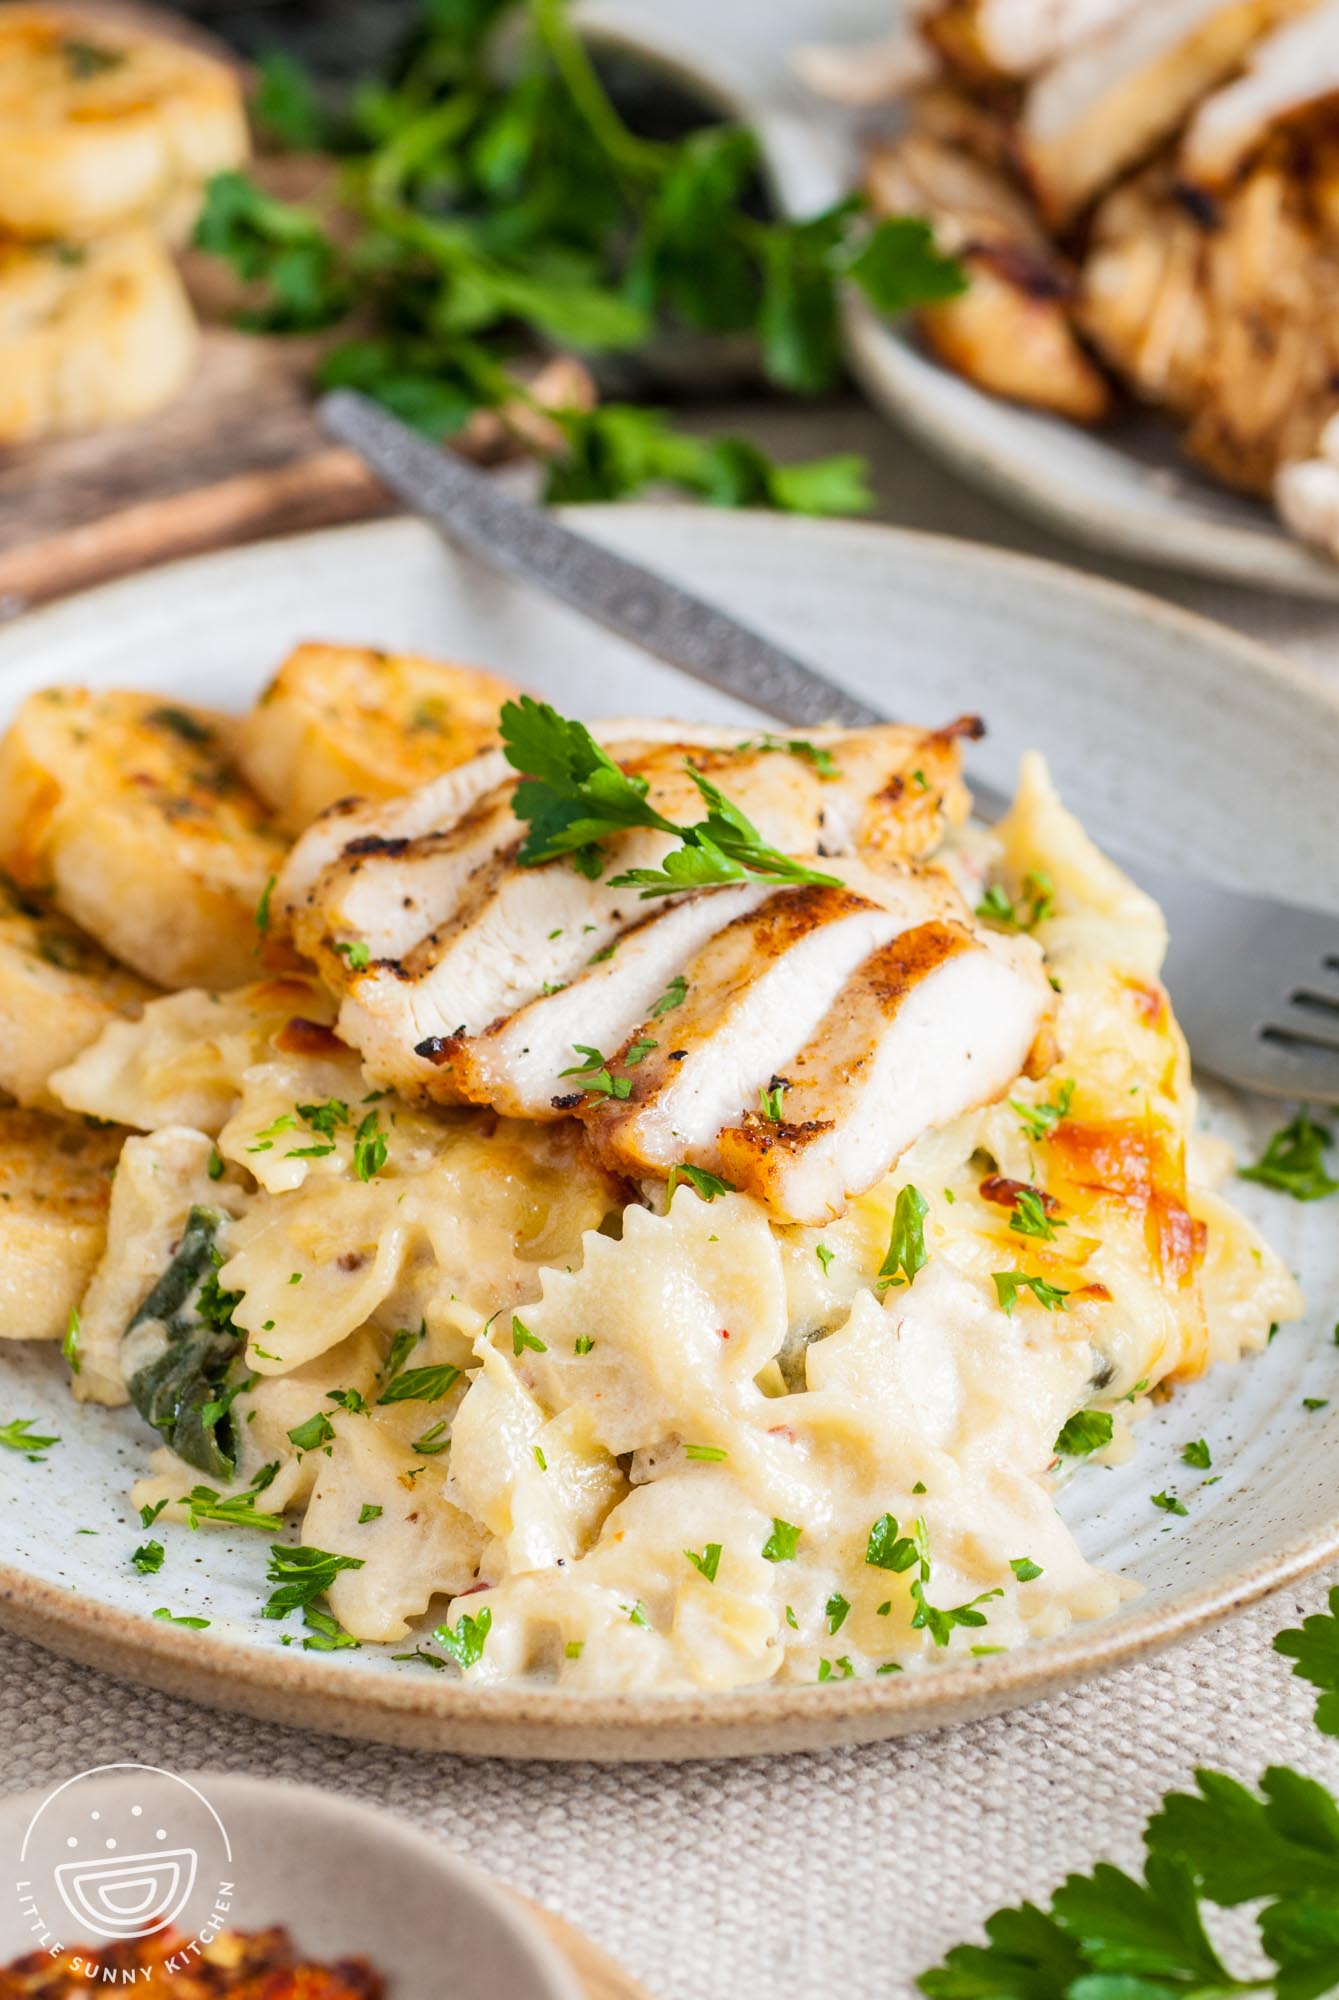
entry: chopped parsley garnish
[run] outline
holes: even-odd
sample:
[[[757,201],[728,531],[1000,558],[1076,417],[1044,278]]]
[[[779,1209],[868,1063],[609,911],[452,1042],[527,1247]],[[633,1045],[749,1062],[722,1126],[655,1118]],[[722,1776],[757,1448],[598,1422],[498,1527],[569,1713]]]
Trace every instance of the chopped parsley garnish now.
[[[33,1420],[25,1418],[17,1418],[0,1425],[0,1447],[23,1454],[33,1463],[43,1462],[43,1455],[48,1449],[61,1441],[58,1435],[43,1435],[32,1430]]]
[[[765,736],[739,743],[736,747],[739,752],[757,751],[767,753],[782,753],[800,757],[811,764],[815,772],[821,779],[828,780],[839,776],[838,768],[830,752],[807,739]]]
[[[382,1380],[385,1385],[391,1383],[401,1371],[407,1358],[414,1348],[426,1335],[426,1321],[421,1321],[419,1329],[400,1329],[393,1335],[382,1370]]]
[[[687,994],[687,983],[684,975],[676,975],[665,992],[655,1003],[650,1010],[652,1017],[659,1018],[683,1004]]]
[[[80,1353],[81,1322],[78,1308],[72,1306],[69,1312],[65,1331],[61,1345],[61,1353],[69,1366],[72,1375],[77,1376],[82,1372],[82,1363]]]
[[[483,1655],[492,1623],[491,1610],[485,1605],[476,1616],[464,1613],[453,1627],[444,1622],[435,1628],[432,1636],[445,1653],[464,1671],[476,1665]],[[419,1647],[412,1653],[392,1656],[397,1660],[418,1659],[438,1670],[443,1669],[445,1661]]]
[[[311,1129],[328,1138],[333,1138],[338,1128],[350,1124],[350,1111],[347,1103],[334,1097],[320,1103],[298,1104],[296,1108],[297,1114]]]
[[[588,1335],[578,1335],[574,1342],[574,1355],[583,1356],[587,1355],[593,1350],[595,1343],[594,1339]]]
[[[1041,870],[1028,872],[1023,878],[1021,894],[1016,901],[1010,898],[1001,884],[992,884],[974,913],[979,917],[1009,930],[1030,932],[1050,915],[1054,906],[1054,885],[1049,875]]]
[[[1007,1315],[1012,1317],[1020,1292],[1024,1290],[1030,1291],[1037,1303],[1049,1311],[1065,1311],[1068,1289],[1054,1286],[1039,1277],[1015,1270],[993,1273],[993,1280],[999,1303]]]
[[[1210,1469],[1212,1462],[1210,1449],[1204,1438],[1188,1442],[1183,1448],[1181,1455],[1184,1464],[1200,1469]]]
[[[1314,1123],[1304,1109],[1287,1125],[1274,1133],[1258,1163],[1239,1170],[1239,1177],[1287,1194],[1300,1201],[1311,1201],[1339,1192],[1339,1183],[1326,1172],[1325,1155],[1333,1143],[1332,1128]]]
[[[704,1444],[686,1443],[684,1447],[685,1457],[690,1460],[704,1462],[725,1462],[729,1456],[728,1450],[721,1447]]]
[[[206,1618],[195,1616],[174,1614],[168,1607],[157,1607],[152,1614],[154,1619],[170,1623],[193,1630],[207,1629],[211,1621]]]
[[[687,1561],[710,1583],[714,1583],[716,1579],[722,1552],[722,1545],[717,1543],[708,1543],[700,1555],[688,1549],[683,1551]]]
[[[658,1048],[658,1042],[653,1039],[641,1037],[631,1043],[622,1058],[623,1067],[636,1067],[652,1052]]]
[[[272,895],[277,884],[277,875],[271,874],[264,885],[257,907],[255,915],[256,928],[263,937],[270,929]]]
[[[827,1620],[829,1635],[835,1635],[845,1621],[851,1608],[849,1601],[842,1594],[834,1592],[826,1602],[824,1614]]]
[[[370,962],[370,947],[365,940],[346,941],[336,942],[335,950],[345,961],[349,969],[354,972],[366,969]]]
[[[304,1651],[327,1652],[359,1648],[360,1642],[342,1627],[330,1613],[313,1604],[304,1607],[303,1622],[308,1634],[301,1640]]]
[[[579,1660],[584,1649],[584,1641],[578,1640],[571,1640],[566,1643],[564,1651],[566,1659],[573,1660]]]
[[[853,1663],[848,1656],[840,1656],[835,1662],[821,1657],[818,1664],[817,1680],[821,1683],[829,1681],[835,1676],[845,1679],[856,1678],[856,1670]]]
[[[301,1424],[289,1430],[286,1434],[298,1450],[304,1452],[318,1449],[333,1442],[335,1433],[329,1418],[324,1412],[318,1412]]]
[[[646,1606],[639,1600],[631,1606],[622,1606],[627,1613],[629,1622],[638,1627],[649,1629],[650,1621]]]
[[[633,1085],[629,1077],[612,1075],[609,1060],[599,1050],[587,1045],[573,1043],[575,1051],[585,1058],[584,1062],[559,1072],[560,1077],[574,1076],[582,1080],[582,1088],[588,1093],[607,1096],[620,1101],[628,1100]]]
[[[803,1529],[773,1516],[771,1533],[762,1547],[761,1554],[766,1561],[777,1563],[795,1559]]]
[[[542,1472],[547,1472],[547,1460],[545,1454],[540,1446],[537,1444],[532,1447],[532,1454],[538,1469]]]
[[[1113,1436],[1113,1420],[1110,1413],[1090,1408],[1076,1412],[1065,1423],[1055,1441],[1054,1450],[1059,1456],[1086,1457],[1110,1444]]]
[[[836,1253],[825,1244],[815,1245],[815,1255],[825,1275],[829,1272],[831,1265],[834,1260]]]
[[[165,1496],[153,1503],[147,1503],[139,1509],[140,1524],[146,1529],[152,1526],[169,1503]]]
[[[1044,1573],[1043,1569],[1029,1558],[1023,1557],[1010,1559],[1010,1567],[1016,1579],[1020,1582],[1028,1582],[1041,1577]]]
[[[865,1561],[868,1566],[903,1574],[918,1561],[918,1549],[915,1540],[901,1534],[897,1519],[890,1513],[885,1513],[874,1524],[868,1537]]]
[[[1055,1206],[1035,1188],[1020,1185],[1014,1192],[1014,1207],[1010,1219],[1010,1229],[1016,1233],[1046,1241],[1056,1240],[1056,1229],[1068,1226],[1064,1221],[1053,1220],[1050,1210]]]
[[[763,1118],[774,1124],[781,1124],[784,1119],[782,1103],[785,1094],[789,1087],[788,1079],[774,1075],[769,1085],[760,1088],[760,1106]]]
[[[211,1144],[207,1162],[207,1172],[209,1180],[214,1181],[221,1179],[225,1170],[225,1164],[216,1144]]]
[[[264,1618],[282,1620],[295,1610],[304,1608],[324,1595],[341,1571],[362,1569],[362,1560],[304,1545],[274,1544],[271,1548],[267,1579],[275,1587],[260,1613]]]
[[[448,1394],[460,1377],[462,1369],[450,1364],[439,1364],[405,1371],[396,1375],[387,1385],[377,1400],[379,1406],[405,1401],[418,1400],[431,1402],[440,1400]]]
[[[362,1503],[357,1520],[359,1525],[369,1524],[382,1516],[384,1510],[381,1505],[370,1503]]]
[[[518,1357],[525,1349],[540,1353],[548,1352],[547,1344],[528,1329],[517,1315],[513,1314],[512,1323],[513,1353]]]
[[[744,813],[688,761],[684,768],[707,806],[707,817],[692,825],[678,825],[649,804],[647,778],[623,772],[580,722],[564,717],[549,705],[524,695],[503,705],[499,724],[506,758],[521,775],[512,808],[529,830],[516,858],[527,867],[567,854],[593,880],[604,866],[600,840],[630,828],[654,829],[679,840],[659,869],[636,868],[611,879],[610,887],[637,887],[644,898],[743,880],[840,886],[837,881],[768,846]]]
[[[1329,1399],[1325,1398],[1308,1397],[1303,1399],[1303,1407],[1307,1410],[1313,1412],[1329,1407]]]
[[[165,1558],[165,1546],[156,1540],[151,1540],[135,1549],[132,1554],[131,1561],[135,1569],[143,1575],[155,1574],[162,1569]]]
[[[1183,1517],[1188,1516],[1188,1510],[1184,1503],[1175,1494],[1165,1491],[1150,1496],[1153,1505],[1164,1512]]]
[[[1053,1100],[1030,1106],[1012,1098],[1008,1100],[1010,1106],[1020,1118],[1029,1137],[1038,1142],[1045,1140],[1068,1115],[1072,1104],[1075,1088],[1073,1080],[1065,1080],[1059,1087]]]
[[[388,1151],[386,1138],[379,1128],[380,1113],[375,1110],[368,1112],[358,1127],[355,1136],[353,1163],[358,1179],[366,1184],[385,1166]]]
[[[188,1507],[190,1528],[195,1529],[202,1520],[257,1529],[272,1533],[282,1532],[282,1517],[257,1510],[256,1499],[261,1487],[253,1482],[252,1489],[240,1494],[223,1495],[208,1486],[200,1485],[181,1497],[177,1504]]]
[[[735,1184],[706,1170],[681,1162],[671,1167],[667,1182],[667,1203],[672,1203],[676,1188],[682,1184],[690,1185],[700,1198],[708,1202],[714,1201],[718,1196],[736,1191]]]
[[[888,1249],[878,1275],[879,1289],[904,1283],[910,1285],[928,1260],[923,1226],[929,1205],[915,1186],[909,1185],[899,1190],[895,1205]]]

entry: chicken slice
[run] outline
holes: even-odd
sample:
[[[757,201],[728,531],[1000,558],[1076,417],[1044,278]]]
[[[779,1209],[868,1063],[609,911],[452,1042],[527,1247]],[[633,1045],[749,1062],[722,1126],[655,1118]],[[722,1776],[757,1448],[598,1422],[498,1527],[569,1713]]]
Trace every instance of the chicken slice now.
[[[723,1174],[784,1221],[816,1225],[840,1215],[850,1197],[871,1188],[922,1133],[1002,1094],[1019,1074],[1051,1001],[1040,952],[1031,940],[972,934],[962,923],[935,920],[905,932],[869,956],[846,982],[815,1034],[774,1079],[777,1121],[749,1108],[741,1122],[718,1133]]]
[[[598,1154],[611,1169],[635,1175],[662,1174],[683,1161],[714,1171],[721,1165],[717,1134],[759,1101],[759,1093],[813,1034],[855,968],[899,933],[943,909],[954,895],[944,878],[907,875],[880,883],[881,902],[847,887],[782,890],[720,931],[684,968],[686,998],[662,1026],[649,1022],[608,1064],[614,1090],[572,1094]]]
[[[874,150],[868,165],[867,190],[878,214],[923,216],[934,228],[937,248],[961,261],[970,283],[958,296],[920,309],[916,324],[926,344],[944,363],[991,393],[1091,424],[1110,414],[1112,399],[1107,379],[1086,353],[1071,324],[1074,273],[1048,241],[1027,202],[998,169],[969,154],[957,140],[918,129],[897,142]]]
[[[1256,47],[1242,75],[1201,102],[1183,135],[1179,169],[1186,179],[1203,188],[1221,188],[1229,182],[1280,122],[1311,110],[1339,92],[1339,0],[1328,0],[1281,28]]]
[[[653,1011],[663,1002],[664,1032],[673,1032],[681,967],[715,934],[735,919],[753,911],[776,892],[766,884],[743,884],[709,891],[657,911],[623,934],[613,954],[583,968],[572,981],[532,1001],[480,1036],[443,1044],[431,1057],[436,1064],[451,1064],[459,1093],[472,1102],[489,1103],[509,1115],[551,1120],[564,1112],[553,1100],[570,1096],[571,1085],[561,1074],[575,1065],[578,1045],[612,1048],[622,1046],[644,1022],[662,1017]]]
[[[1283,21],[1306,11],[1315,0],[1137,0],[1118,14],[1104,31],[1080,42],[1031,84],[1018,128],[1021,157],[1044,213],[1055,223],[1064,223],[1175,132],[1200,98],[1234,73],[1259,39]]]
[[[1117,20],[1128,10],[1129,0],[923,0],[913,9],[920,34],[951,68],[978,82],[1028,77],[1057,61],[1063,54]]]

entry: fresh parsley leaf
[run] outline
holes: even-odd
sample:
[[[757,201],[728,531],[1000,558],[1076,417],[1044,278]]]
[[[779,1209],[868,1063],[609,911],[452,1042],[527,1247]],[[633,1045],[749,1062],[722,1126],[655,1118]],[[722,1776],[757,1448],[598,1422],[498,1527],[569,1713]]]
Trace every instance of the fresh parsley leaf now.
[[[365,940],[346,941],[336,942],[335,950],[344,959],[350,970],[355,971],[366,969],[370,962],[370,947]]]
[[[665,992],[651,1008],[651,1016],[658,1018],[682,1005],[687,996],[687,983],[684,975],[676,975]]]
[[[47,1449],[62,1441],[57,1435],[43,1435],[32,1430],[33,1420],[24,1418],[16,1418],[0,1425],[0,1447],[24,1454],[33,1463],[41,1462]]]
[[[1278,1634],[1274,1641],[1275,1650],[1294,1661],[1293,1674],[1321,1691],[1315,1712],[1316,1726],[1329,1736],[1339,1736],[1339,1586],[1329,1592],[1329,1611],[1308,1616],[1300,1627],[1289,1628]]]
[[[203,1519],[229,1525],[252,1528],[271,1533],[282,1532],[282,1517],[257,1510],[257,1494],[262,1489],[253,1482],[252,1488],[240,1494],[224,1495],[205,1485],[196,1486],[178,1501],[189,1509],[189,1525],[194,1530]]]
[[[275,1587],[260,1613],[264,1618],[283,1620],[294,1610],[304,1608],[323,1595],[341,1571],[362,1569],[362,1560],[304,1545],[275,1544],[271,1546],[267,1580]]]
[[[356,1129],[353,1162],[358,1179],[366,1184],[385,1166],[388,1150],[386,1136],[379,1130],[379,1112],[369,1111]]]
[[[1016,1233],[1046,1241],[1056,1240],[1057,1229],[1068,1226],[1064,1221],[1053,1219],[1054,1202],[1035,1188],[1020,1185],[1014,1192],[1014,1205],[1010,1220],[1010,1230]]]
[[[897,1519],[890,1513],[885,1513],[874,1524],[868,1537],[865,1561],[868,1566],[903,1573],[913,1567],[918,1559],[918,1549],[915,1539],[901,1535]]]
[[[761,1550],[762,1557],[773,1564],[795,1559],[803,1529],[774,1517],[772,1523],[772,1530]]]
[[[157,1607],[152,1614],[154,1619],[170,1623],[193,1630],[207,1629],[211,1621],[206,1618],[195,1616],[174,1614],[168,1607]]]
[[[723,1547],[717,1543],[708,1543],[701,1554],[685,1549],[683,1553],[691,1565],[711,1584],[716,1580]]]
[[[949,1644],[953,1630],[958,1627],[977,1629],[987,1625],[987,1616],[977,1607],[1003,1595],[1003,1591],[998,1587],[982,1593],[966,1603],[955,1607],[943,1608],[932,1605],[925,1595],[927,1579],[917,1577],[911,1585],[911,1594],[916,1608],[911,1620],[912,1629],[929,1631],[934,1645],[941,1648]]]
[[[888,1249],[878,1275],[879,1287],[914,1283],[915,1276],[929,1260],[924,1241],[923,1224],[929,1205],[915,1186],[909,1185],[899,1190],[896,1200]]]
[[[716,1463],[728,1460],[729,1454],[728,1449],[706,1444],[686,1443],[684,1447],[685,1457],[692,1461]]]
[[[546,1344],[528,1329],[517,1315],[512,1315],[513,1354],[518,1357],[525,1349],[540,1353],[548,1352]]]
[[[1182,1462],[1198,1469],[1210,1469],[1212,1462],[1210,1448],[1203,1438],[1189,1442],[1184,1446],[1181,1454]]]
[[[360,1642],[342,1627],[330,1613],[314,1604],[307,1604],[303,1611],[303,1622],[308,1634],[302,1640],[303,1651],[329,1652],[360,1648]]]
[[[463,1671],[476,1665],[483,1655],[492,1620],[491,1610],[485,1605],[475,1617],[464,1613],[453,1627],[445,1623],[436,1626],[433,1638]]]
[[[1008,1100],[1010,1106],[1019,1116],[1028,1135],[1035,1141],[1045,1140],[1060,1122],[1068,1116],[1076,1087],[1071,1079],[1061,1083],[1053,1100],[1030,1106],[1012,1098]]]
[[[961,264],[937,250],[932,226],[918,217],[892,217],[878,223],[847,267],[847,274],[861,287],[878,310],[895,317],[918,305],[945,301],[961,294],[969,282]]]
[[[384,1510],[382,1506],[371,1503],[363,1503],[360,1507],[358,1518],[358,1525],[365,1525],[381,1517]]]
[[[1090,1408],[1074,1413],[1065,1423],[1055,1441],[1054,1451],[1060,1456],[1079,1457],[1088,1456],[1111,1443],[1114,1426],[1110,1413]]]
[[[815,1246],[815,1254],[826,1277],[836,1254],[829,1246],[821,1243]]]
[[[152,1540],[134,1549],[131,1559],[134,1568],[140,1573],[145,1575],[154,1574],[161,1570],[165,1557],[164,1545],[156,1540]]]
[[[582,1063],[559,1072],[561,1077],[574,1076],[581,1079],[583,1089],[593,1095],[602,1095],[625,1102],[631,1095],[632,1080],[625,1076],[614,1076],[607,1060],[600,1051],[587,1045],[573,1044],[575,1051],[586,1059]]]
[[[1012,900],[1001,883],[992,884],[974,912],[977,916],[1006,929],[1029,933],[1050,915],[1054,905],[1054,886],[1050,876],[1043,871],[1032,871],[1024,875],[1020,896]]]
[[[300,1452],[316,1450],[333,1442],[335,1433],[329,1418],[324,1412],[319,1412],[287,1432],[290,1440]]]
[[[263,936],[268,933],[271,919],[271,902],[274,890],[277,884],[277,876],[272,873],[267,879],[262,891],[255,914],[255,922],[258,932]]]
[[[251,101],[252,114],[263,132],[289,150],[316,151],[327,137],[326,126],[310,76],[295,60],[281,52],[271,52],[261,57],[258,66],[258,82]]]
[[[1005,1313],[1012,1317],[1020,1291],[1027,1289],[1039,1304],[1049,1311],[1066,1311],[1067,1289],[1054,1286],[1039,1277],[1015,1270],[993,1273],[993,1281],[999,1302]]]
[[[402,1372],[391,1381],[377,1400],[379,1406],[408,1400],[437,1401],[446,1396],[460,1378],[461,1368],[448,1364],[427,1366]]]
[[[1020,1582],[1028,1582],[1041,1577],[1044,1573],[1043,1569],[1029,1558],[1010,1558],[1010,1567],[1016,1579]]]
[[[768,1086],[760,1087],[760,1106],[762,1115],[769,1123],[780,1124],[784,1121],[783,1100],[784,1096],[789,1087],[788,1080],[775,1075]]]
[[[835,1635],[845,1621],[851,1608],[849,1601],[840,1593],[834,1592],[826,1602],[825,1609],[829,1635]]]
[[[684,1163],[679,1163],[670,1168],[666,1191],[667,1203],[672,1203],[676,1188],[683,1183],[691,1186],[700,1198],[709,1203],[720,1195],[736,1191],[735,1184],[706,1170]]]
[[[1153,1505],[1161,1510],[1171,1514],[1183,1517],[1188,1516],[1188,1510],[1184,1503],[1174,1494],[1167,1490],[1150,1496]]]
[[[1311,1201],[1339,1192],[1339,1181],[1331,1177],[1325,1167],[1325,1154],[1334,1142],[1331,1128],[1313,1122],[1304,1109],[1289,1123],[1272,1136],[1261,1159],[1253,1165],[1239,1170],[1239,1177],[1287,1194],[1300,1201]]]

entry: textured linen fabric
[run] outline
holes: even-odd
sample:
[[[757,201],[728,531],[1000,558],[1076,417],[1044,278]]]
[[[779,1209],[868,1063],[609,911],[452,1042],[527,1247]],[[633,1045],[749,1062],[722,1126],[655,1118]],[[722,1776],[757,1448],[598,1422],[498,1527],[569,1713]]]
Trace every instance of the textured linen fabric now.
[[[228,1717],[127,1687],[0,1635],[0,1794],[51,1784],[102,1761],[139,1760],[172,1769],[215,1768],[325,1786],[404,1816],[582,1927],[644,1983],[653,2000],[892,1999],[1002,1903],[1046,1895],[1066,1872],[1102,1857],[1138,1865],[1141,1827],[1161,1795],[1206,1764],[1252,1782],[1269,1762],[1293,1762],[1339,1790],[1339,1748],[1311,1725],[1313,1697],[1270,1646],[1275,1632],[1322,1605],[1335,1574],[1286,1591],[1171,1651],[1013,1715],[862,1750],[682,1767],[480,1763],[336,1741]],[[779,455],[857,449],[871,453],[884,518],[1030,551],[1141,585],[1284,649],[1312,668],[1339,678],[1339,607],[1229,589],[1221,584],[1109,564],[1060,543],[967,489],[854,404],[808,413],[720,409],[687,414],[701,429],[748,429]]]

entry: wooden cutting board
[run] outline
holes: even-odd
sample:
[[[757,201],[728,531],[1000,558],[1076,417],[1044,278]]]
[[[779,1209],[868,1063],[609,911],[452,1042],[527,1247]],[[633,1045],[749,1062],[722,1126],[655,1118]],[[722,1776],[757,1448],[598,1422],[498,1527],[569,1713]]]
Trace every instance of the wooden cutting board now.
[[[328,446],[313,419],[308,381],[313,358],[311,342],[254,336],[217,326],[206,330],[197,375],[184,396],[147,420],[68,439],[0,451],[0,617],[8,617],[57,595],[202,549],[374,515],[394,504],[351,453]]]

